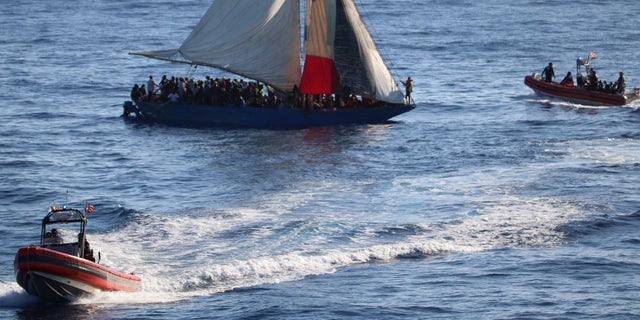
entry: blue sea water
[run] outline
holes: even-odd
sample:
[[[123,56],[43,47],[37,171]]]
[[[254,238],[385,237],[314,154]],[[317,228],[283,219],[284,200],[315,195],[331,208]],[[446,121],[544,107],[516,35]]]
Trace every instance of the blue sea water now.
[[[412,76],[417,108],[387,124],[289,130],[194,129],[131,123],[119,117],[131,86],[152,74],[201,77],[220,74],[216,70],[188,67],[127,55],[131,51],[172,48],[180,44],[210,5],[210,1],[44,1],[24,0],[5,5],[0,12],[3,30],[0,34],[0,231],[4,244],[0,249],[0,319],[463,319],[640,319],[640,194],[640,103],[621,107],[588,107],[536,96],[523,83],[524,76],[539,71],[551,60],[559,77],[575,69],[575,59],[595,51],[600,57],[592,62],[602,78],[613,80],[624,70],[629,87],[640,86],[640,31],[637,27],[637,4],[633,1],[594,1],[580,3],[544,0],[435,1],[367,0],[355,1],[397,80]],[[26,294],[14,281],[13,258],[18,248],[38,241],[40,221],[50,203],[83,206],[86,200],[96,205],[87,233],[94,249],[101,252],[102,264],[143,276],[143,293],[105,293],[67,305],[47,305]]]

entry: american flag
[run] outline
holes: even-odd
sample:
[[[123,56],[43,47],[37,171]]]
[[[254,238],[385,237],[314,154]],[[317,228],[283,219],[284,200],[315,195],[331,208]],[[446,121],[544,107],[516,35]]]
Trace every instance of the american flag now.
[[[93,205],[89,203],[88,202],[84,210],[87,215],[91,214],[95,209],[94,205]]]

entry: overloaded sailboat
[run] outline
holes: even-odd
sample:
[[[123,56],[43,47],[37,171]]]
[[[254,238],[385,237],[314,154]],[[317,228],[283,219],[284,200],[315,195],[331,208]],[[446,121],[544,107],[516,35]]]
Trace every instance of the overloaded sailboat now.
[[[538,94],[559,98],[575,103],[589,105],[625,105],[639,98],[640,96],[640,88],[636,88],[632,91],[626,91],[626,86],[623,73],[621,71],[619,80],[615,82],[608,82],[599,80],[595,71],[591,66],[590,60],[598,58],[595,53],[591,53],[585,58],[578,58],[576,61],[576,83],[574,85],[571,72],[560,82],[546,81],[536,73],[525,76],[524,83]]]
[[[120,272],[100,264],[96,261],[85,235],[87,219],[84,213],[79,210],[63,206],[52,206],[42,221],[40,244],[21,248],[17,252],[14,263],[14,270],[17,282],[28,293],[48,302],[62,302],[73,301],[100,291],[127,291],[132,292],[141,290],[141,278],[136,275]],[[93,205],[88,205],[84,212],[90,213],[94,210]]]
[[[175,49],[130,53],[151,58],[200,66],[206,66],[224,70],[253,81],[222,79],[210,79],[200,82],[182,78],[164,79],[159,85],[161,94],[156,94],[155,83],[150,83],[146,93],[132,90],[132,100],[124,103],[124,115],[143,121],[204,126],[273,127],[311,127],[358,123],[380,123],[416,108],[410,97],[411,81],[407,83],[407,96],[403,94],[384,62],[373,41],[352,0],[307,0],[303,49],[300,33],[300,0],[216,0],[179,48]]]

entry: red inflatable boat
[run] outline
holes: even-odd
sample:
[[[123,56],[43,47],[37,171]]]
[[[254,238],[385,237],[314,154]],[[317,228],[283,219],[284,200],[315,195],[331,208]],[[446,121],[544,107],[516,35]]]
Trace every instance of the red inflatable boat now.
[[[51,302],[73,301],[81,297],[87,296],[99,291],[140,291],[142,286],[141,277],[117,271],[96,262],[85,236],[87,218],[80,210],[64,207],[51,207],[42,222],[41,237],[40,245],[33,245],[19,249],[16,255],[14,263],[14,271],[18,284],[30,294]]]
[[[625,105],[640,97],[640,88],[636,87],[632,92],[626,92],[626,82],[622,72],[620,74],[620,78],[615,82],[610,82],[599,80],[595,71],[590,64],[591,60],[595,59],[599,56],[591,51],[588,56],[584,59],[580,57],[576,60],[576,75],[577,85],[573,84],[573,76],[569,72],[564,80],[559,83],[557,82],[547,82],[535,73],[525,77],[524,83],[538,94],[559,98],[570,102],[587,105],[609,105],[618,106]]]
[[[524,83],[537,93],[562,99],[575,103],[589,105],[624,105],[638,98],[638,93],[627,93],[623,94],[609,93],[586,89],[586,88],[575,86],[568,86],[562,85],[556,82],[546,82],[536,75],[529,75],[525,77]]]

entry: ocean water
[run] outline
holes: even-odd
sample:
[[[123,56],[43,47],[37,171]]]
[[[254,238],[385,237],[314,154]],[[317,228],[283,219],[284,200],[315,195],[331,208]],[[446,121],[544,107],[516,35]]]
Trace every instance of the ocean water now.
[[[208,8],[210,1],[46,1],[24,0],[5,5],[0,12],[3,30],[0,34],[0,231],[4,244],[0,250],[0,319],[17,319],[640,319],[640,194],[640,103],[622,107],[584,106],[536,96],[522,83],[525,75],[540,71],[551,60],[559,77],[575,69],[575,59],[595,51],[600,57],[592,62],[602,78],[613,80],[624,70],[629,87],[640,86],[640,38],[634,1],[592,1],[580,4],[557,1],[414,1],[362,0],[356,2],[393,74],[400,80],[412,76],[417,108],[388,124],[290,130],[200,129],[130,123],[119,116],[132,84],[144,82],[149,74],[202,77],[221,73],[132,56],[127,52],[177,47]],[[143,276],[142,293],[104,293],[67,305],[47,305],[26,294],[13,279],[13,258],[18,248],[38,241],[39,224],[49,204],[83,205],[86,200],[97,206],[90,218],[88,237],[105,265]]]

